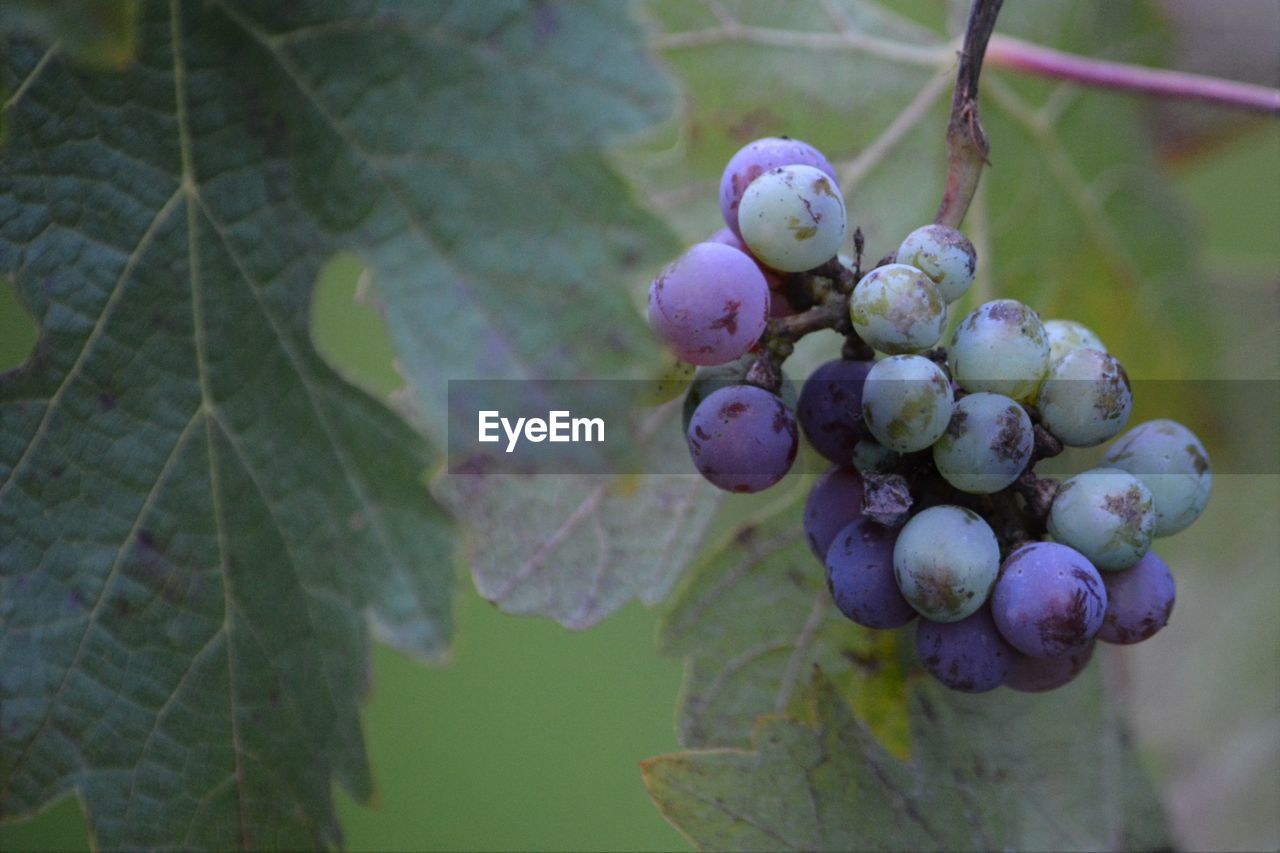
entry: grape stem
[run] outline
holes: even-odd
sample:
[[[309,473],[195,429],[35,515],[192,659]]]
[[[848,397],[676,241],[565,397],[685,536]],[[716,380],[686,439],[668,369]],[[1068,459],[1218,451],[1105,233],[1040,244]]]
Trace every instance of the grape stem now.
[[[983,165],[988,162],[989,143],[981,123],[978,101],[978,85],[985,55],[1003,0],[973,0],[960,54],[950,116],[946,134],[948,153],[948,174],[944,193],[934,223],[955,228],[959,227],[976,192]]]
[[[1219,105],[1280,115],[1280,90],[1258,85],[1166,69],[1153,68],[1075,55],[1011,37],[1001,35],[991,39],[985,58],[991,66],[1095,87],[1169,98],[1203,101]]]

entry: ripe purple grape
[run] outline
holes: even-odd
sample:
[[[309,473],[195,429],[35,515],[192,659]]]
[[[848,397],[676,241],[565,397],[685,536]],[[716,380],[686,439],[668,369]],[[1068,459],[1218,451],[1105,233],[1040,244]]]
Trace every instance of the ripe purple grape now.
[[[733,231],[727,227],[723,227],[707,237],[705,242],[722,244],[738,250],[747,255],[756,263],[766,281],[767,285],[771,291],[777,291],[783,289],[786,283],[786,276],[762,264],[752,253],[744,241]]]
[[[816,557],[821,561],[825,560],[832,542],[841,529],[862,517],[863,485],[861,476],[850,467],[837,466],[829,469],[816,480],[807,497],[803,513],[803,524],[810,547]]]
[[[649,322],[656,334],[668,344],[682,360],[699,365],[723,364],[742,356],[758,341],[765,330],[769,308],[769,290],[764,277],[754,260],[742,252],[720,243],[698,243],[666,268],[650,286],[648,309]]]
[[[1056,689],[1070,682],[1084,670],[1092,657],[1096,644],[1092,640],[1082,648],[1059,657],[1034,657],[1017,653],[1012,669],[1004,685],[1016,691],[1038,693]]]
[[[806,437],[815,450],[835,464],[849,464],[855,444],[871,435],[865,425],[862,412],[862,391],[866,377],[874,362],[836,359],[825,363],[814,370],[802,388],[797,409],[797,417]]]
[[[1120,572],[1110,572],[1103,575],[1108,595],[1108,604],[1097,639],[1114,644],[1134,644],[1150,638],[1166,625],[1175,603],[1176,591],[1174,579],[1164,561],[1152,552],[1148,552],[1134,567]]]
[[[758,492],[778,482],[789,470],[798,451],[798,432],[794,416],[779,397],[755,386],[741,385],[716,390],[705,398],[695,411],[688,428],[687,439],[694,466],[709,482],[724,490],[743,493]]]
[[[938,680],[950,689],[971,693],[980,693],[992,690],[1004,683],[1011,671],[1018,653],[998,631],[987,607],[983,607],[958,622],[939,623],[921,619],[917,627],[916,644],[918,654],[926,669]]]
[[[828,586],[839,610],[849,619],[866,627],[880,629],[896,628],[907,623],[916,616],[916,612],[900,593],[893,573],[893,555],[896,532],[868,519],[860,519],[847,525],[837,533],[827,553],[825,562]]]
[[[823,155],[812,146],[800,140],[776,137],[765,137],[749,143],[733,155],[726,165],[722,175],[719,192],[720,206],[724,220],[733,233],[739,235],[738,210],[743,194],[752,181],[770,170],[784,166],[800,164],[814,167],[825,173],[834,181],[838,180],[835,170]]]
[[[1003,563],[992,594],[992,614],[1001,633],[1017,650],[1034,657],[1058,657],[1081,649],[1094,638],[1101,626],[1107,605],[1106,589],[1098,572],[1083,555],[1067,546],[1050,542],[1034,542],[1018,547]]]

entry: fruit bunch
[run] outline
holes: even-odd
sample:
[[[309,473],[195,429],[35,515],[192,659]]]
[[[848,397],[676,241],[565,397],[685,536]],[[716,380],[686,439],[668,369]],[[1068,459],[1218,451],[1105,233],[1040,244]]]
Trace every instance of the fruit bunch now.
[[[916,620],[916,645],[923,666],[946,687],[980,693],[1002,685],[1024,691],[1047,691],[1071,681],[1089,661],[1096,640],[1127,645],[1147,639],[1166,625],[1176,596],[1170,569],[1150,549],[1153,539],[1181,531],[1201,514],[1210,495],[1211,475],[1205,447],[1189,429],[1168,419],[1142,423],[1117,439],[1100,466],[1060,482],[1035,475],[1035,464],[1069,447],[1093,447],[1118,436],[1127,424],[1133,401],[1127,373],[1094,332],[1071,320],[1042,320],[1030,307],[1009,298],[986,302],[961,319],[943,348],[948,306],[966,295],[978,261],[971,241],[954,228],[928,224],[908,234],[896,251],[863,275],[861,232],[854,232],[854,257],[839,255],[849,224],[830,162],[813,147],[793,139],[765,138],[745,146],[726,164],[719,198],[727,228],[689,249],[654,281],[649,292],[649,323],[681,360],[698,366],[683,407],[686,436],[694,466],[711,483],[730,492],[757,492],[780,481],[796,459],[800,432],[832,465],[809,492],[802,517],[805,531],[840,613],[868,628],[894,629]],[[783,388],[781,366],[799,335],[827,327],[847,336],[842,356],[817,367],[796,399]]]

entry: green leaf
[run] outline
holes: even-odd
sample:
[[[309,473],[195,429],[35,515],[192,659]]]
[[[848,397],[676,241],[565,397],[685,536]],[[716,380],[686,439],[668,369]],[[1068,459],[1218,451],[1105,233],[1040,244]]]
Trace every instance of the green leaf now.
[[[808,709],[801,719],[765,715],[755,729],[752,749],[701,750],[653,758],[642,765],[646,786],[661,812],[702,850],[821,850],[1156,849],[1167,846],[1159,803],[1125,745],[1127,736],[1114,715],[1097,701],[1097,667],[1052,696],[965,696],[923,681],[913,692],[910,704],[912,759],[903,763],[889,754],[851,713],[834,685],[816,668],[806,696]]]
[[[480,594],[512,614],[546,614],[570,628],[587,628],[635,597],[651,605],[662,600],[695,554],[720,504],[719,493],[697,474],[564,475],[552,474],[525,476],[492,473],[482,476],[448,476],[438,479],[435,492],[466,522],[463,550]],[[668,406],[644,450],[645,459],[682,458],[688,453],[675,417],[678,403]]]
[[[140,6],[137,0],[8,0],[0,10],[0,31],[21,33],[57,47],[58,51],[82,63],[105,68],[123,69],[136,57],[138,46],[138,25]]]
[[[831,600],[822,569],[810,550],[801,523],[799,506],[785,500],[761,517],[741,524],[694,568],[666,605],[659,627],[659,649],[665,654],[686,659],[685,681],[677,714],[677,734],[685,747],[746,746],[759,714],[796,712],[804,707],[799,696],[812,666],[821,665],[838,683],[837,689],[899,754],[906,749],[905,705],[906,671],[899,648],[900,634],[867,630],[839,616]]]
[[[909,231],[934,217],[945,179],[946,151],[943,142],[956,49],[939,30],[905,18],[900,5],[853,0],[806,4],[719,3],[713,8],[674,0],[650,0],[644,5],[656,31],[654,42],[683,85],[683,107],[669,132],[631,151],[625,163],[631,176],[687,239],[698,239],[720,226],[716,194],[722,165],[739,146],[764,135],[790,135],[821,148],[838,168],[852,226],[861,226],[871,261],[892,252]],[[1140,99],[1018,77],[990,66],[983,72],[981,103],[992,160],[964,227],[979,249],[978,283],[952,313],[953,323],[979,302],[998,297],[1022,298],[1047,317],[1067,315],[1095,328],[1135,377],[1203,376],[1210,345],[1201,324],[1206,293],[1187,219],[1157,169]],[[1006,4],[996,31],[1107,59],[1150,61],[1158,57],[1164,32],[1142,4],[1093,2]],[[1159,315],[1170,334],[1147,336],[1130,318]]]

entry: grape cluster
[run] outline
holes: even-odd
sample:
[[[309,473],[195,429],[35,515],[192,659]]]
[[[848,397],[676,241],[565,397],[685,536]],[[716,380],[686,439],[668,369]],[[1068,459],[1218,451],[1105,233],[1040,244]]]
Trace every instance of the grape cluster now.
[[[814,483],[803,510],[803,527],[840,613],[864,627],[893,630],[916,620],[916,648],[924,668],[951,689],[981,693],[1002,685],[1034,693],[1066,685],[1089,663],[1096,640],[1125,645],[1148,639],[1168,623],[1176,592],[1169,568],[1150,548],[1154,539],[1181,531],[1204,511],[1212,484],[1207,452],[1192,431],[1168,419],[1145,422],[1123,434],[1133,404],[1128,376],[1097,335],[1074,320],[1042,320],[1031,307],[1009,298],[985,302],[961,318],[942,347],[949,306],[966,295],[975,277],[977,257],[972,243],[955,228],[928,224],[908,234],[894,253],[862,275],[860,231],[855,233],[855,258],[839,254],[849,226],[834,171],[820,152],[797,139],[765,138],[745,146],[728,162],[720,186],[720,205],[727,226],[671,264],[651,285],[648,310],[653,329],[681,359],[699,366],[685,400],[684,423],[691,459],[704,478],[725,491],[757,492],[782,480],[797,457],[800,433],[833,466]],[[796,398],[782,380],[781,365],[795,341],[779,318],[816,320],[801,332],[830,327],[847,336],[842,356],[817,367]],[[1036,463],[1069,447],[1092,447],[1119,436],[1099,466],[1060,482],[1035,474]]]

